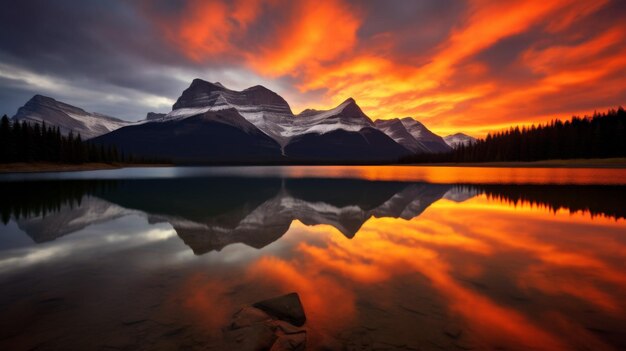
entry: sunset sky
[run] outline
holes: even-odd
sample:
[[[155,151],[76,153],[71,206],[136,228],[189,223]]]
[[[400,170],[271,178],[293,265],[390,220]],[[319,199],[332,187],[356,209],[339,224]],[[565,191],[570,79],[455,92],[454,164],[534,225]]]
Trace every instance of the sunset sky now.
[[[40,93],[77,106],[129,120],[143,119],[148,111],[166,112],[194,77],[217,81],[237,91],[260,83],[282,95],[297,113],[306,108],[331,108],[351,96],[373,120],[413,116],[441,135],[461,131],[477,136],[512,125],[540,122],[626,105],[626,0],[521,0],[499,1],[477,0],[397,0],[393,1],[301,0],[244,0],[72,1],[22,0],[1,4],[0,19],[0,113],[12,114],[34,94]]]

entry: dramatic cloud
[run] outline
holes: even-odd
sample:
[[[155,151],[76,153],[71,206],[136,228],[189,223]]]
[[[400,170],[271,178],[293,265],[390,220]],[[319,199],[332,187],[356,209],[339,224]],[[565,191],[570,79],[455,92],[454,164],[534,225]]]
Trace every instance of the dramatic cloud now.
[[[485,0],[447,1],[432,0],[364,1],[333,0],[321,1],[255,0],[119,1],[62,1],[25,0],[0,10],[0,108],[10,115],[34,93],[43,93],[91,110],[137,120],[150,111],[166,111],[194,76],[219,82],[237,90],[260,83],[284,96],[296,112],[308,107],[329,108],[352,96],[372,119],[415,116],[441,134],[462,130],[477,135],[516,124],[538,123],[618,106],[626,101],[626,31],[622,23],[626,20],[626,5],[620,0],[575,1],[571,0],[538,1],[530,0],[495,1]]]

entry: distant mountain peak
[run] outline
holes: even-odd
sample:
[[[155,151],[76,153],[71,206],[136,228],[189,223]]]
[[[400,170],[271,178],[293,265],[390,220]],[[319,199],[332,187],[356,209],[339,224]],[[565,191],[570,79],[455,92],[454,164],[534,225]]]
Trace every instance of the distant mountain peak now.
[[[252,91],[259,90],[270,91],[274,93],[274,92],[262,85],[256,85],[249,87],[243,90],[246,91]]]
[[[53,98],[43,95],[39,94],[35,94],[30,100],[39,101],[58,101]]]
[[[374,125],[371,119],[365,114],[357,103],[354,99],[350,97],[343,102],[340,106],[342,108],[342,112],[345,118],[363,120],[365,121],[367,125]]]
[[[106,133],[131,123],[124,121],[112,117],[97,113],[90,113],[78,107],[65,103],[44,95],[36,94],[22,106],[12,118],[17,121],[24,121],[28,123],[45,123],[50,126],[54,126],[59,127],[61,133],[66,134],[73,132],[81,135],[83,139],[89,139]]]
[[[148,112],[145,119],[146,120],[150,121],[151,120],[155,120],[160,119],[165,117],[167,115],[164,113],[162,113]]]
[[[399,119],[403,124],[408,125],[413,125],[424,126],[424,124],[414,118],[409,116],[410,117],[404,117]]]
[[[198,78],[194,78],[188,89],[192,88],[199,89],[217,90],[221,90],[226,89],[222,84],[218,82],[214,83]]]
[[[51,97],[39,94],[35,94],[30,100],[29,99],[25,105],[40,105],[57,106],[61,106],[73,109],[79,111],[86,112],[82,109],[57,100]]]
[[[304,116],[317,113],[319,110],[311,108],[308,108],[300,112],[297,116],[297,117]]]
[[[454,148],[460,145],[467,145],[476,142],[476,138],[460,132],[459,132],[444,137],[445,142],[449,145]]]
[[[456,136],[462,136],[469,137],[469,135],[459,132],[456,133],[448,135],[449,137]]]
[[[376,125],[389,136],[408,149],[415,152],[421,151],[428,152],[443,152],[450,151],[451,147],[446,143],[442,137],[432,132],[422,123],[411,117],[404,117],[387,120],[377,120]],[[419,145],[416,145],[415,141],[419,142]],[[411,134],[409,138],[406,133]]]
[[[382,120],[375,120],[375,126],[399,144],[403,146],[410,151],[414,153],[422,153],[429,152],[429,149],[410,133],[399,118],[392,118],[394,119]]]

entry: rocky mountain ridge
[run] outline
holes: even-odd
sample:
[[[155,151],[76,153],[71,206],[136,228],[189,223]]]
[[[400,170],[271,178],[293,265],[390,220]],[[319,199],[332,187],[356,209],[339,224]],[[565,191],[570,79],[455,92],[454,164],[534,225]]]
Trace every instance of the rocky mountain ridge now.
[[[129,154],[150,157],[168,158],[176,162],[198,163],[231,162],[255,163],[272,162],[392,162],[411,154],[446,152],[471,137],[459,134],[450,137],[450,142],[432,132],[425,126],[411,117],[373,121],[363,112],[354,99],[350,98],[330,110],[305,110],[299,114],[294,114],[286,100],[276,93],[259,85],[239,91],[229,89],[218,82],[214,83],[195,78],[189,87],[185,89],[167,114],[150,112],[140,122],[127,122],[111,117],[90,112],[38,94],[25,104],[13,118],[21,121],[34,122],[57,126],[66,134],[71,131],[100,144],[116,145]]]

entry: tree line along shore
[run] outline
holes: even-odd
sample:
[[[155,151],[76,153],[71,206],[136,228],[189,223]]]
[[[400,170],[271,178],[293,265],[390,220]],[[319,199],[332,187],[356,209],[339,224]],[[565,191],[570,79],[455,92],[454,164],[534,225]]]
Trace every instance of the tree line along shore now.
[[[391,164],[445,165],[466,166],[527,167],[626,167],[626,111],[620,107],[603,113],[596,113],[592,116],[579,117],[575,116],[565,121],[555,120],[543,125],[533,125],[529,127],[512,127],[507,130],[491,133],[471,144],[460,145],[449,152],[411,155]],[[58,127],[35,123],[13,122],[5,114],[0,121],[0,172],[18,172],[63,171],[120,168],[129,166],[162,165],[172,165],[166,160],[150,159],[128,154],[114,146],[99,145],[83,140],[80,135],[71,133],[63,135]]]

